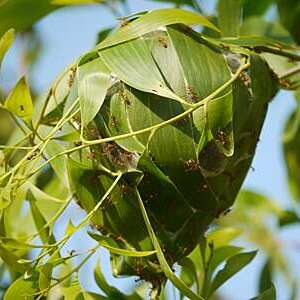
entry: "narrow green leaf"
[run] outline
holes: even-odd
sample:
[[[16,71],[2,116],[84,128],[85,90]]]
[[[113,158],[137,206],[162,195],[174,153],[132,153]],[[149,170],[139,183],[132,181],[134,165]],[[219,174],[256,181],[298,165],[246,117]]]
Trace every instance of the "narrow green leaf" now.
[[[272,287],[271,287],[258,296],[254,298],[250,299],[253,300],[276,300],[276,291],[274,286],[272,284]]]
[[[242,11],[241,0],[219,0],[218,7],[218,20],[221,33],[223,37],[237,37],[239,34],[240,25],[241,21],[241,13]]]
[[[156,30],[160,27],[180,23],[190,25],[195,24],[200,25],[211,28],[216,31],[219,31],[215,26],[204,17],[198,14],[192,12],[179,9],[170,8],[172,9],[162,9],[150,11],[150,12],[143,15],[139,18],[130,23],[125,26],[120,28],[117,32],[113,34],[101,43],[99,45],[98,50],[102,49],[131,40]]]
[[[4,57],[6,53],[11,46],[15,38],[15,33],[14,29],[9,29],[0,39],[0,69]]]
[[[211,295],[222,285],[242,269],[246,266],[253,260],[257,253],[257,251],[252,251],[254,252],[241,253],[229,258],[226,263],[223,269],[220,270],[216,275],[211,285],[209,295]]]
[[[210,262],[209,269],[210,274],[214,274],[213,273],[220,264],[228,259],[233,256],[239,253],[244,248],[233,246],[223,246],[213,250],[213,255]]]
[[[32,115],[33,111],[33,105],[31,96],[29,88],[26,82],[25,77],[22,77],[17,83],[16,85],[10,93],[7,98],[5,102],[5,107],[12,113],[28,122],[30,119]]]
[[[259,279],[259,283],[258,288],[259,292],[262,292],[272,287],[272,278],[273,272],[272,263],[270,259],[268,259],[264,264],[260,273]]]
[[[150,256],[156,253],[156,251],[139,251],[119,248],[115,241],[114,240],[108,237],[104,236],[100,236],[100,235],[89,232],[88,234],[94,239],[103,247],[110,251],[111,253],[119,255],[134,257],[141,257]]]
[[[164,255],[153,229],[148,216],[142,200],[139,194],[138,190],[135,191],[137,195],[140,208],[150,237],[154,247],[157,252],[157,257],[161,267],[167,278],[186,296],[190,299],[193,300],[204,300],[202,297],[194,293],[192,289],[191,289],[179,278],[174,274],[169,265]]]
[[[284,226],[291,225],[295,225],[300,223],[300,217],[295,211],[289,210],[284,210],[280,215],[279,219],[278,220],[279,226],[283,227]]]
[[[78,67],[78,95],[80,100],[81,112],[81,119],[84,127],[96,116],[103,103],[106,96],[107,91],[111,84],[111,76],[110,72],[103,62],[101,58],[96,59]]]

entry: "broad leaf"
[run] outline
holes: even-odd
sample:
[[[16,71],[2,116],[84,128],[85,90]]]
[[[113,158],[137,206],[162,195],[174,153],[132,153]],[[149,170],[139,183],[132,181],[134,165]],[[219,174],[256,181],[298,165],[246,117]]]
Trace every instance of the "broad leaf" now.
[[[29,88],[26,82],[25,77],[22,77],[17,83],[16,85],[10,93],[7,98],[5,102],[5,107],[12,113],[28,122],[30,119],[32,115],[33,111],[33,105],[31,96]]]

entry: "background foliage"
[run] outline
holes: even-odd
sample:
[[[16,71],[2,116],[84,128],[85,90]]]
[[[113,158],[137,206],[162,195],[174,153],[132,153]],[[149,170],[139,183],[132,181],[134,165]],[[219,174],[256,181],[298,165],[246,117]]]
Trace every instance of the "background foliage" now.
[[[271,273],[279,271],[283,273],[291,290],[295,294],[294,276],[291,272],[278,241],[271,222],[277,219],[278,229],[295,224],[300,220],[297,215],[299,196],[299,156],[297,144],[299,127],[299,108],[297,107],[287,122],[286,129],[283,135],[283,147],[287,166],[290,190],[295,202],[292,209],[286,210],[276,205],[274,201],[250,191],[241,192],[232,213],[218,221],[217,230],[210,238],[214,241],[215,257],[221,256],[222,260],[227,259],[227,265],[219,277],[228,278],[240,269],[231,266],[237,264],[228,258],[240,251],[237,247],[228,244],[239,235],[255,244],[267,254],[266,264],[262,270],[259,286],[261,292],[268,290],[266,299],[270,299]],[[6,209],[5,227],[9,231],[8,238],[2,240],[1,249],[3,276],[3,284],[10,287],[6,294],[7,299],[16,299],[16,290],[19,296],[22,289],[29,294],[36,291],[36,284],[41,289],[50,285],[47,276],[53,267],[47,264],[35,269],[27,268],[28,259],[32,257],[32,247],[19,238],[38,231],[40,241],[46,244],[55,242],[51,227],[48,223],[64,207],[57,198],[65,198],[66,192],[63,187],[58,187],[58,179],[54,180],[47,186],[43,186],[42,178],[38,186],[43,192],[30,185],[30,193],[25,196],[21,189],[17,189],[13,206],[10,202],[11,190],[1,189],[2,209]],[[239,16],[235,9],[236,1],[220,1],[218,9],[224,13],[219,25],[227,29],[222,34],[253,34],[274,39],[283,43],[299,43],[298,21],[300,12],[299,4],[295,1],[277,1],[260,1],[260,5],[253,5],[254,1],[244,1],[244,22],[238,31]],[[38,19],[63,5],[74,4],[73,1],[38,2],[43,4],[38,10],[36,1],[32,1],[33,10],[28,1],[4,1],[1,5],[1,19],[0,26],[2,35],[11,27],[23,32],[23,40],[24,48],[23,59],[26,70],[34,62],[41,48],[32,26]],[[10,116],[5,110],[1,110],[3,117],[1,131],[2,144],[15,143],[21,136],[20,131],[31,127],[28,117],[32,114],[31,98],[25,81],[22,77],[13,91],[6,98],[5,107],[18,117]],[[297,89],[299,83],[297,76],[298,68],[296,55],[293,59],[275,59],[269,54],[264,54],[273,68],[282,78],[282,86],[287,89]],[[98,296],[81,290],[75,275],[72,282],[65,282],[65,287],[59,286],[57,293],[63,293],[66,298],[74,299],[80,294],[85,298]],[[197,269],[188,262],[182,267],[181,275],[186,283],[192,285],[200,269],[200,258],[192,257]],[[105,283],[99,267],[95,272],[95,277],[101,290],[109,297],[125,297],[122,293]],[[280,24],[276,22],[265,21],[262,16],[271,8],[275,9],[277,5]],[[123,1],[110,1],[101,5],[108,5],[114,14],[120,15],[119,8],[127,10],[126,5]],[[13,34],[10,30],[0,45],[3,53],[10,43]],[[202,13],[201,3],[190,1],[186,6]],[[241,267],[251,261],[255,253],[249,252],[246,259],[241,258],[238,263]],[[57,121],[56,111],[44,122],[53,123]],[[57,169],[57,174],[62,174],[61,180],[65,180],[61,164],[52,167]],[[59,265],[63,262],[69,261],[70,257],[63,259],[55,256],[55,264]],[[261,51],[271,41],[263,38],[259,46]],[[28,214],[24,216],[23,199],[29,200],[25,205],[29,206]],[[75,227],[70,222],[65,232],[70,235]],[[22,101],[25,110],[16,111],[15,107],[20,107],[16,101]],[[18,150],[13,160],[18,161],[23,154]],[[144,293],[141,285],[131,297],[138,297],[135,293]],[[56,153],[55,145],[50,145],[48,152]],[[168,1],[170,5],[181,5],[180,1]],[[100,245],[110,247],[108,241],[102,240]],[[99,33],[100,41],[108,31]],[[15,129],[14,121],[23,129]],[[89,249],[86,255],[93,254],[94,249]],[[296,90],[295,95],[296,103],[299,102]],[[234,6],[228,11],[228,3]],[[14,150],[6,148],[2,152],[8,151]],[[23,13],[26,9],[32,13]],[[19,213],[18,222],[14,222]],[[2,238],[7,235],[2,231]],[[211,257],[214,267],[216,262]],[[34,99],[35,91],[31,91]],[[64,268],[71,268],[64,264]],[[25,121],[23,125],[21,119]]]

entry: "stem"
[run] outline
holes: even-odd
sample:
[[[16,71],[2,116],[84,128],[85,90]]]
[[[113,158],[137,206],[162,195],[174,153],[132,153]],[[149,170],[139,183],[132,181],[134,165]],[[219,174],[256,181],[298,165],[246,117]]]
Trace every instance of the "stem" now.
[[[258,53],[263,52],[271,53],[277,55],[289,58],[294,61],[300,61],[300,56],[296,54],[280,49],[273,48],[265,46],[256,46],[252,47],[247,47],[253,50]]]
[[[288,70],[279,77],[280,80],[285,79],[293,75],[300,73],[300,64]]]

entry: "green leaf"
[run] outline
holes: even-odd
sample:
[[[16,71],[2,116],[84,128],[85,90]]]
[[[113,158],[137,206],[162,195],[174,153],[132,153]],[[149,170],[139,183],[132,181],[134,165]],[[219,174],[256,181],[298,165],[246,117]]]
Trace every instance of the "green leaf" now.
[[[237,238],[237,237],[241,235],[242,231],[241,229],[232,227],[224,227],[208,233],[207,237],[208,243],[211,242],[213,243],[214,247],[214,249],[217,249],[221,247],[226,246],[233,240]]]
[[[65,101],[60,102],[55,108],[45,115],[41,120],[41,124],[47,125],[50,126],[55,126],[58,122],[63,116],[64,109],[65,105]]]
[[[97,266],[94,271],[94,276],[96,283],[101,290],[109,297],[112,299],[117,299],[121,300],[122,299],[126,299],[122,293],[116,288],[108,284],[104,275],[101,269],[101,263],[100,260],[97,264]]]
[[[136,190],[136,191],[138,198],[139,205],[150,237],[154,247],[157,252],[157,257],[161,267],[166,276],[179,290],[181,292],[190,299],[193,300],[204,300],[202,297],[196,294],[179,278],[175,275],[167,262],[159,243],[151,224],[142,200],[139,194],[138,190]]]
[[[224,37],[235,37],[239,36],[239,32],[241,20],[241,13],[242,11],[241,0],[219,0],[218,5],[218,19],[219,27],[221,31],[221,35]]]
[[[300,223],[300,217],[295,211],[289,210],[284,210],[280,215],[280,216],[278,220],[279,222],[279,226],[295,225],[296,224]]]
[[[15,37],[15,33],[14,29],[9,29],[0,39],[0,69],[4,57],[6,53],[11,46],[14,41]]]
[[[13,253],[13,251],[4,245],[5,244],[0,243],[0,256],[1,258],[5,263],[11,271],[22,274],[24,273],[26,269],[25,266],[18,262],[19,258],[18,256]]]
[[[9,0],[7,1],[1,1],[0,18],[0,36],[11,27],[17,31],[21,31],[29,29],[35,22],[44,16],[53,11],[56,7],[50,4],[50,0],[42,0],[44,1],[36,0]]]
[[[271,287],[256,297],[251,299],[252,300],[276,300],[276,291],[274,286],[272,284],[272,287]]]
[[[78,5],[95,4],[105,2],[102,0],[52,0],[51,3],[53,5]]]
[[[122,90],[117,94],[112,97],[110,103],[110,115],[109,128],[112,135],[119,135],[128,133],[133,131],[130,123],[128,117],[128,105],[130,105],[130,96],[126,88]],[[120,140],[116,142],[119,146],[128,151],[142,153],[145,149],[144,145],[140,142],[136,136],[132,136],[132,137],[125,139]],[[114,120],[118,120],[117,122]]]
[[[44,244],[50,244],[55,243],[55,241],[54,237],[51,233],[49,226],[45,226],[47,223],[44,217],[36,204],[37,200],[31,190],[29,190],[27,194],[27,198],[30,204],[31,213],[33,217],[35,225],[41,239]]]
[[[10,93],[7,98],[5,102],[5,107],[12,113],[19,117],[24,119],[27,123],[29,121],[32,115],[33,111],[33,105],[31,96],[29,88],[26,82],[25,77],[22,77],[17,83],[16,85]]]
[[[262,292],[272,287],[272,280],[273,270],[272,263],[270,259],[268,259],[264,264],[260,273],[259,280],[258,292]]]
[[[36,286],[36,282],[30,280],[26,280],[22,278],[19,278],[10,285],[4,296],[3,300],[12,300],[21,299],[32,300],[36,297],[32,295],[38,291],[38,290]]]
[[[278,0],[277,5],[281,23],[287,28],[294,38],[299,45],[300,43],[300,5],[299,1],[295,0]]]
[[[46,193],[41,190],[35,186],[31,184],[30,183],[29,187],[35,199],[36,199],[35,204],[46,222],[48,222],[59,210],[66,203],[65,200],[63,200],[53,197]]]
[[[127,84],[139,90],[146,92],[181,101],[179,97],[168,88],[160,72],[144,39],[136,39],[136,40],[118,45],[107,49],[101,50],[99,53],[101,57],[112,73],[117,75],[119,79],[120,79]]]
[[[285,164],[287,171],[289,188],[292,196],[295,201],[300,201],[300,188],[299,184],[300,180],[300,171],[299,173],[300,165],[300,157],[299,153],[300,139],[300,126],[298,126],[297,130],[293,129],[295,132],[292,139],[286,139],[283,143],[283,148],[284,154]],[[284,131],[286,137],[286,133],[291,131],[291,129],[295,124],[297,117],[297,110],[291,113],[286,122]]]
[[[195,24],[205,26],[217,31],[219,31],[215,26],[204,17],[198,14],[188,11],[172,8],[174,9],[164,9],[154,10],[147,13],[143,15],[138,19],[131,22],[127,25],[121,28],[115,33],[99,44],[98,48],[99,50],[134,39],[141,36],[156,30],[160,27],[175,24],[185,24],[190,25]]]
[[[247,16],[247,18],[254,15],[263,15],[270,7],[275,1],[273,0],[262,0],[258,1],[248,0],[242,0],[243,8],[243,14],[246,19]]]
[[[110,251],[110,252],[114,254],[132,257],[143,257],[150,256],[156,253],[156,251],[139,251],[119,248],[117,243],[111,238],[105,236],[101,236],[97,234],[90,232],[87,233],[103,247]]]
[[[53,265],[51,264],[46,263],[45,265],[41,266],[40,270],[39,271],[39,288],[41,291],[46,289],[50,286],[51,282],[52,273],[53,269]]]
[[[216,275],[211,284],[210,290],[209,294],[211,295],[222,285],[237,273],[251,262],[256,255],[258,253],[255,251],[253,252],[241,253],[229,258],[226,263],[223,269],[220,270]]]
[[[197,268],[194,263],[190,258],[186,257],[181,260],[177,263],[181,266],[181,269],[180,278],[184,281],[186,285],[190,287],[196,282],[197,286],[199,286],[199,283],[197,279]]]
[[[108,89],[112,83],[110,71],[106,67],[101,58],[96,59],[83,65],[78,66],[78,95],[80,100],[81,114],[81,119],[84,127],[96,116],[96,115],[100,109],[105,99]]]
[[[223,246],[213,250],[213,254],[209,265],[209,272],[212,276],[213,273],[220,264],[228,259],[233,256],[237,254],[241,251],[243,250],[243,248],[234,246]]]

